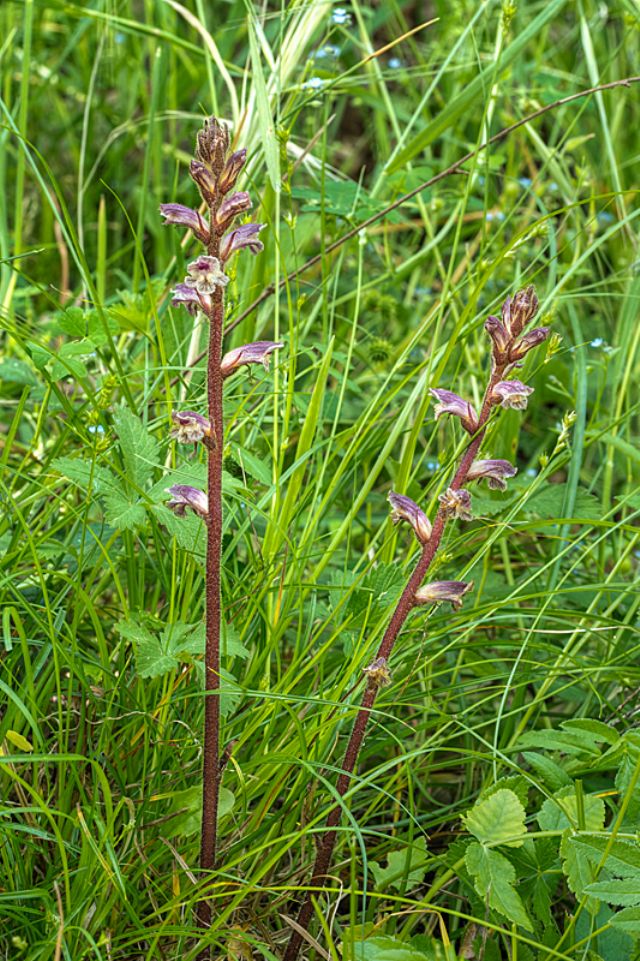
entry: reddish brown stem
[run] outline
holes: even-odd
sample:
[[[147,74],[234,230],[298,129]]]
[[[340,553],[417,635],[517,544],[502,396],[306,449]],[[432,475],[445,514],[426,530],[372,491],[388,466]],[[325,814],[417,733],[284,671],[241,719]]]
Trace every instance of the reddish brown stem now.
[[[389,659],[399,634],[409,614],[416,605],[415,594],[421,585],[438,549],[447,521],[446,513],[441,508],[435,518],[430,539],[424,546],[417,564],[398,602],[375,657]],[[337,835],[337,826],[340,820],[341,806],[336,804],[329,813],[326,824],[326,829],[320,841],[308,892],[297,919],[299,928],[307,930],[313,911],[312,893],[325,886]],[[351,775],[356,765],[366,730],[369,717],[379,689],[377,684],[369,680],[348,741],[340,775],[336,785],[339,796],[344,796],[351,782]],[[468,472],[482,444],[491,410],[493,389],[503,376],[504,370],[504,366],[494,369],[485,393],[478,423],[478,429],[462,456],[459,466],[449,486],[455,490],[462,488],[466,480]],[[282,961],[296,961],[303,939],[300,930],[296,929],[292,933]]]
[[[202,873],[210,871],[215,867],[217,849],[217,818],[221,775],[220,758],[220,697],[221,574],[222,522],[222,467],[224,434],[223,411],[223,380],[221,369],[224,311],[224,296],[222,288],[216,286],[209,315],[210,329],[207,374],[209,419],[213,429],[213,441],[208,448],[208,505],[206,571],[205,708],[202,815],[200,865]],[[205,899],[198,908],[198,922],[201,927],[209,927],[211,918],[211,902]],[[213,235],[209,248],[209,256],[219,256],[220,239]],[[208,958],[210,954],[206,951],[200,958]]]

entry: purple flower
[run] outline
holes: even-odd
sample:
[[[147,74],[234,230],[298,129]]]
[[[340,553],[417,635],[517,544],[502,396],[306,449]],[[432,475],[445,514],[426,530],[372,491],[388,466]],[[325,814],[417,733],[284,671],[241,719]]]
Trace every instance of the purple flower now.
[[[232,194],[223,201],[215,215],[215,224],[220,232],[226,230],[236,216],[243,212],[250,210],[252,206],[250,195],[246,192],[243,191]]]
[[[506,490],[507,485],[506,480],[515,476],[517,472],[517,468],[507,461],[500,459],[475,460],[468,472],[467,477],[467,481],[486,479],[490,489],[499,490]]]
[[[208,499],[206,494],[202,490],[186,485],[181,485],[177,484],[167,489],[171,497],[166,506],[172,510],[178,516],[185,516],[187,509],[190,509],[203,518],[206,519],[208,515]]]
[[[174,427],[169,436],[180,443],[195,443],[211,436],[212,431],[210,421],[205,417],[193,411],[172,411],[171,415]]]
[[[225,194],[234,187],[237,179],[246,161],[247,150],[244,148],[234,152],[229,156],[223,169],[220,177],[218,186],[221,193]]]
[[[432,531],[431,523],[426,515],[413,500],[406,496],[391,491],[387,496],[392,508],[391,518],[394,524],[403,520],[410,524],[419,542],[424,545],[429,541]]]
[[[530,351],[546,340],[551,329],[547,327],[533,329],[512,347],[509,353],[509,360],[513,362],[521,359]]]
[[[160,204],[160,211],[162,216],[166,218],[165,223],[167,225],[173,224],[186,227],[192,231],[196,238],[206,245],[209,242],[210,234],[208,226],[204,219],[197,211],[180,204],[172,203]]]
[[[478,427],[478,417],[473,407],[469,402],[464,400],[455,393],[445,389],[430,389],[431,395],[437,399],[438,403],[435,408],[435,417],[437,419],[444,414],[450,414],[458,417],[461,421],[462,425],[467,432],[474,434]]]
[[[221,362],[221,370],[224,377],[228,377],[237,370],[238,366],[256,363],[260,363],[269,371],[270,354],[285,346],[280,342],[258,341],[234,349],[225,354]]]
[[[506,409],[510,408],[520,410],[526,409],[528,400],[528,396],[532,394],[534,389],[518,380],[512,380],[508,381],[502,381],[495,385],[492,392],[492,400],[494,404],[499,404]]]
[[[172,305],[177,306],[181,305],[185,307],[189,313],[195,316],[199,308],[204,310],[208,309],[203,305],[203,301],[194,288],[190,287],[183,283],[176,285],[172,292],[173,294]],[[210,299],[207,304],[210,308]]]
[[[258,238],[258,233],[267,225],[261,224],[250,223],[239,226],[229,233],[223,240],[221,248],[221,259],[224,264],[236,251],[247,247],[254,255],[263,250],[264,246]]]
[[[472,590],[473,586],[473,582],[452,581],[436,581],[423,586],[416,591],[415,600],[418,604],[436,604],[446,602],[450,602],[454,609],[459,609],[462,605],[462,599],[465,594]]]
[[[195,288],[198,293],[207,296],[212,294],[217,287],[224,288],[230,280],[223,271],[219,259],[211,256],[203,255],[188,265],[188,275],[184,282],[187,287]]]
[[[538,309],[538,299],[534,287],[530,285],[515,294],[513,298],[508,297],[505,301],[502,308],[502,320],[505,328],[512,338],[518,336],[534,317]]]
[[[507,358],[507,354],[511,339],[508,331],[498,317],[494,316],[489,316],[485,322],[484,326],[493,343],[493,356],[496,364],[504,363]]]
[[[468,491],[464,490],[456,490],[452,488],[448,488],[443,494],[439,495],[439,499],[442,508],[446,516],[453,519],[459,519],[465,521],[469,521],[473,519],[471,508],[471,497]]]
[[[362,670],[367,676],[369,684],[376,687],[386,686],[391,683],[391,675],[387,665],[387,660],[383,657],[379,657]]]

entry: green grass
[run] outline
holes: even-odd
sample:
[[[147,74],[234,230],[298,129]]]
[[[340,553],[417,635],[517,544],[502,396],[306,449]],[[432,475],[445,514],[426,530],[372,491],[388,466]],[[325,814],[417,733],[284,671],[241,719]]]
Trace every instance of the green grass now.
[[[221,862],[210,889],[218,906],[210,936],[217,958],[279,958],[312,862],[368,664],[416,555],[408,533],[389,524],[386,495],[392,487],[418,500],[431,513],[464,440],[454,424],[435,421],[427,387],[447,387],[479,401],[490,354],[481,324],[520,285],[536,283],[543,316],[562,340],[534,354],[520,374],[537,388],[526,413],[505,412],[485,446],[492,456],[516,458],[520,473],[505,496],[476,492],[476,522],[448,530],[438,577],[473,577],[476,587],[460,612],[415,613],[398,643],[345,808],[331,882],[318,902],[309,957],[402,961],[458,958],[473,939],[478,959],[633,961],[640,920],[610,919],[626,902],[583,892],[585,885],[615,880],[614,846],[638,836],[640,740],[637,733],[640,467],[638,448],[638,86],[608,91],[560,106],[477,154],[465,167],[387,215],[384,208],[526,114],[582,89],[637,74],[640,15],[634,0],[520,2],[509,24],[498,2],[346,4],[348,24],[328,2],[253,3],[7,1],[0,6],[0,298],[4,348],[0,368],[1,711],[0,944],[6,958],[124,961],[197,957],[195,919],[202,706],[198,629],[203,613],[203,537],[195,518],[180,525],[163,506],[169,483],[201,476],[204,465],[168,441],[171,409],[204,409],[203,363],[187,368],[204,347],[204,330],[169,302],[194,247],[160,224],[159,202],[196,203],[186,167],[201,118],[212,111],[240,129],[238,143],[249,147],[248,180],[267,249],[238,263],[229,288],[229,323],[316,253],[322,256],[243,317],[227,337],[227,348],[263,337],[287,342],[270,374],[238,374],[226,395],[224,603],[229,623],[223,738],[233,749],[223,777],[228,811],[220,824]],[[466,858],[471,836],[459,818],[498,784],[525,801],[529,837],[524,847],[488,846],[513,865],[532,927],[515,923],[475,886]],[[574,800],[569,815],[539,813],[565,785]],[[330,244],[377,212],[380,220],[332,252]],[[575,839],[606,837],[599,865]],[[155,671],[144,657],[174,651]],[[587,874],[577,885],[570,858]],[[397,956],[383,936],[405,943]]]

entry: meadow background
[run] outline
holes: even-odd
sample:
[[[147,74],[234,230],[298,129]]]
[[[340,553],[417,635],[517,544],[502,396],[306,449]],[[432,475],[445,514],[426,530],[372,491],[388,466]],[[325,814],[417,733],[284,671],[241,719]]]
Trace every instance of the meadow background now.
[[[640,74],[640,9],[636,0],[252,3],[248,0],[21,0],[0,5],[0,451],[1,643],[0,706],[0,944],[3,958],[120,961],[194,959],[202,721],[203,531],[197,517],[179,521],[164,506],[170,483],[203,482],[205,464],[168,440],[171,409],[204,409],[203,326],[169,302],[196,245],[160,223],[160,202],[197,202],[186,168],[202,118],[214,112],[250,150],[246,178],[263,231],[264,254],[235,262],[228,291],[228,347],[263,338],[286,342],[270,372],[238,373],[226,394],[224,604],[227,613],[223,739],[231,747],[223,781],[220,866],[212,889],[217,908],[209,938],[220,959],[279,958],[314,856],[367,666],[416,555],[413,537],[387,520],[390,488],[412,496],[432,514],[463,440],[458,426],[434,419],[429,387],[446,387],[479,401],[490,359],[483,320],[520,286],[536,284],[542,315],[558,336],[527,360],[524,376],[536,388],[526,412],[504,412],[487,446],[492,456],[514,458],[520,471],[506,494],[474,492],[475,522],[449,529],[437,576],[476,582],[462,610],[414,613],[398,643],[346,804],[331,883],[319,898],[307,958],[383,961],[635,959],[640,928],[638,661],[640,283],[636,189],[640,147],[639,86],[623,86],[559,106],[480,152],[478,146],[502,128],[580,89]],[[469,152],[477,151],[460,171],[386,213],[386,207]],[[377,213],[376,222],[330,250],[332,244]]]

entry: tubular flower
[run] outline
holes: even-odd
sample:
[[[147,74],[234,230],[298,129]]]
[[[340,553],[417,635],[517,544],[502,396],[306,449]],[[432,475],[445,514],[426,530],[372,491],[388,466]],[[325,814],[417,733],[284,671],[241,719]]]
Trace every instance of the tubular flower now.
[[[208,499],[206,494],[202,490],[186,485],[174,485],[166,490],[172,496],[166,506],[172,510],[177,516],[185,516],[187,509],[190,509],[203,518],[206,519],[208,515]]]
[[[188,286],[184,283],[176,285],[172,292],[173,293],[172,306],[178,306],[183,305],[189,313],[195,316],[199,308],[206,309],[206,305],[193,287]]]
[[[262,251],[264,246],[258,238],[258,233],[267,225],[261,224],[250,223],[239,226],[226,235],[222,242],[220,254],[223,264],[237,251],[244,248],[248,248],[254,255]]]
[[[430,389],[430,393],[438,402],[435,408],[435,415],[436,419],[445,414],[450,414],[456,416],[460,419],[462,425],[467,432],[471,434],[475,433],[478,427],[478,417],[476,412],[470,402],[464,400],[455,393],[445,389]]]
[[[169,436],[180,443],[190,444],[198,442],[210,437],[212,433],[210,421],[205,417],[193,411],[172,411],[171,415],[174,426]]]
[[[534,329],[528,333],[509,350],[509,359],[512,363],[518,361],[525,357],[528,352],[536,347],[547,339],[550,331],[548,327]]]
[[[247,152],[246,147],[232,153],[228,158],[220,176],[218,185],[221,193],[225,194],[234,187],[240,172],[245,164]]]
[[[219,233],[222,233],[231,223],[236,216],[251,209],[252,205],[249,193],[241,191],[233,194],[225,199],[217,210],[215,217],[215,225]]]
[[[215,200],[217,191],[217,183],[216,178],[209,167],[206,164],[193,159],[190,163],[189,173],[191,177],[197,185],[203,200],[210,206],[212,205]]]
[[[506,490],[507,487],[506,480],[515,476],[517,472],[517,468],[507,461],[500,459],[488,459],[474,461],[467,474],[467,480],[471,481],[474,480],[486,479],[490,489],[499,490]]]
[[[528,401],[528,397],[532,394],[534,389],[518,380],[511,380],[498,382],[493,389],[492,396],[492,400],[494,404],[499,404],[506,409],[510,408],[520,410],[526,409]]]
[[[210,232],[207,224],[202,216],[197,211],[177,203],[160,204],[160,211],[162,216],[165,217],[165,225],[176,225],[183,226],[191,230],[198,240],[204,244],[208,244],[210,237]]]
[[[221,362],[221,370],[224,378],[234,373],[242,365],[260,363],[264,366],[265,370],[269,370],[270,354],[285,346],[280,342],[258,341],[234,349],[225,354]]]
[[[539,303],[534,287],[530,285],[516,293],[513,298],[508,297],[505,301],[502,308],[502,320],[505,328],[512,338],[519,336],[522,331],[531,321],[537,312]]]
[[[503,363],[507,358],[511,339],[508,331],[498,317],[492,315],[487,318],[484,326],[492,341],[493,345],[493,357],[496,364]]]
[[[375,659],[373,662],[362,670],[367,676],[368,682],[376,687],[388,686],[391,682],[391,675],[387,665],[387,661],[383,656]]]
[[[391,518],[394,524],[404,520],[412,527],[419,542],[424,545],[429,541],[432,531],[432,526],[427,516],[415,502],[405,495],[398,494],[392,491],[387,497],[392,508]]]
[[[188,275],[184,282],[187,287],[194,288],[199,294],[207,296],[212,294],[217,287],[223,288],[228,284],[229,279],[222,269],[218,258],[206,255],[202,255],[188,265]]]
[[[473,589],[473,582],[451,581],[436,581],[423,586],[416,591],[415,600],[418,604],[436,604],[446,602],[450,602],[454,610],[461,608],[463,596]]]
[[[443,494],[439,495],[439,500],[446,516],[453,519],[457,519],[465,521],[469,521],[473,519],[471,508],[471,497],[468,491],[464,490],[455,490],[449,487]]]

